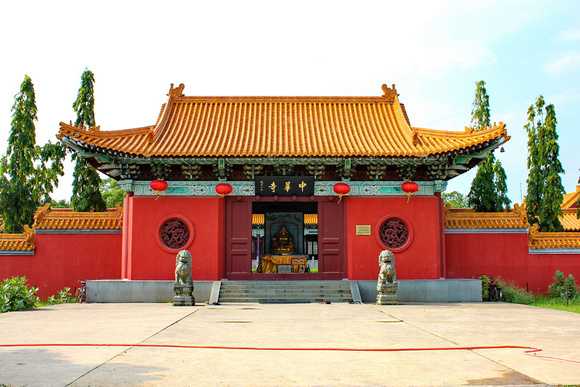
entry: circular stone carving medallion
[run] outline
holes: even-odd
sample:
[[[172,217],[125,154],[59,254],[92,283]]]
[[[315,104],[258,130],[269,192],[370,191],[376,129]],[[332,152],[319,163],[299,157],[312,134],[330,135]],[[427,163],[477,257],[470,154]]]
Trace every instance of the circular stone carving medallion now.
[[[384,221],[380,227],[379,232],[379,237],[382,243],[388,248],[394,249],[398,249],[402,247],[406,244],[409,239],[409,230],[407,226],[401,219],[395,217],[391,217]]]
[[[174,219],[169,219],[162,224],[160,231],[160,238],[164,245],[170,249],[180,249],[184,247],[188,242],[190,238],[190,232],[189,228],[185,222],[179,219],[172,218]]]

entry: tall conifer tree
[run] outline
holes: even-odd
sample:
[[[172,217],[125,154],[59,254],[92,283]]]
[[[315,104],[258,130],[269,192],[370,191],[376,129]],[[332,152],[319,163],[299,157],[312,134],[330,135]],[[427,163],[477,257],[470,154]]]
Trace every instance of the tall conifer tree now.
[[[526,206],[530,224],[540,223],[540,230],[547,232],[557,232],[564,231],[559,219],[563,213],[561,207],[563,201],[564,189],[561,182],[560,174],[565,172],[558,158],[559,154],[558,136],[556,132],[556,121],[555,107],[551,104],[545,107],[545,101],[541,95],[528,109],[528,121],[525,126],[528,136],[528,158],[527,162],[528,170]]]
[[[34,85],[27,74],[20,87],[20,92],[16,95],[12,111],[11,129],[6,154],[0,162],[0,210],[4,224],[4,232],[11,233],[21,233],[24,225],[32,226],[34,214],[39,206],[46,202],[50,202],[50,194],[58,183],[58,177],[63,175],[63,161],[65,154],[64,149],[58,144],[53,144],[49,142],[42,147],[36,145],[35,121],[37,120],[37,109],[35,99]]]
[[[507,196],[507,192],[506,173],[499,160],[496,160],[492,153],[485,159],[480,164],[468,195],[468,203],[478,212],[498,212],[508,208],[511,202]],[[481,79],[476,85],[475,99],[472,105],[472,116],[471,121],[472,127],[476,130],[481,130],[491,126],[489,102],[489,97],[485,88],[485,82]]]
[[[106,210],[106,203],[103,199],[99,188],[101,181],[97,171],[83,158],[73,153],[73,160],[75,160],[75,168],[73,174],[73,191],[71,199],[71,204],[75,211],[83,212],[94,211],[100,212]],[[78,127],[92,127],[96,126],[94,110],[94,74],[86,68],[81,77],[81,85],[78,92],[77,98],[73,104],[73,108],[77,114],[77,118],[74,124]]]

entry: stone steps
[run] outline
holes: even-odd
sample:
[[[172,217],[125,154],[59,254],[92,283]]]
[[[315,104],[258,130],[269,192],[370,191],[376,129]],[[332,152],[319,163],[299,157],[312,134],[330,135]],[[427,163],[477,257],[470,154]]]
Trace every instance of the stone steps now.
[[[312,281],[306,280],[304,281],[222,281],[220,286],[219,297],[219,303],[318,303],[322,302],[327,303],[337,302],[338,303],[353,302],[353,295],[351,289],[351,285],[348,280],[338,281]]]

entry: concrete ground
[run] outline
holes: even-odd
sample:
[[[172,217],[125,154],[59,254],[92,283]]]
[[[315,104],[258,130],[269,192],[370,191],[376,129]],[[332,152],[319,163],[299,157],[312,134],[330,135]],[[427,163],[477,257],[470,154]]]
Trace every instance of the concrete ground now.
[[[390,306],[335,304],[235,304],[174,307],[170,304],[65,304],[29,311],[0,314],[0,385],[23,386],[112,386],[124,385],[195,386],[288,386],[407,386],[580,384],[580,314],[505,303],[433,303]],[[496,348],[468,349],[464,347],[493,347],[498,346],[541,347],[536,356],[524,354],[524,348]],[[38,346],[41,344],[99,344],[94,346]],[[390,351],[362,351],[365,349],[386,349]],[[335,349],[362,349],[358,351],[341,351]],[[539,356],[571,359],[564,360]]]

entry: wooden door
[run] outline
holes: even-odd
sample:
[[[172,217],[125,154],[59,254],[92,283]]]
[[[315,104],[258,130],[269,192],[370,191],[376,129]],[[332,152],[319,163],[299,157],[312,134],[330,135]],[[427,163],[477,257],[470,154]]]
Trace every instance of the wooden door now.
[[[319,253],[318,258],[319,272],[327,274],[340,279],[344,278],[345,268],[345,226],[346,222],[345,215],[345,198],[339,203],[337,203],[338,198],[334,198],[331,201],[327,199],[319,202],[319,218],[318,243]]]
[[[251,274],[251,245],[252,239],[251,235],[252,219],[252,205],[251,198],[247,197],[226,197],[226,219],[225,223],[226,231],[226,276],[230,274]]]

